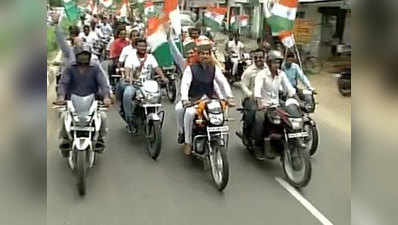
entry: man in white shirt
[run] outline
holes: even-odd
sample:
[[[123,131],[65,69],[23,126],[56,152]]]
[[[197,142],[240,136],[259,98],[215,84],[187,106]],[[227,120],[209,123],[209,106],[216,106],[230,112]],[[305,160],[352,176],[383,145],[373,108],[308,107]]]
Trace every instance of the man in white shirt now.
[[[233,63],[232,72],[232,76],[235,77],[237,76],[239,60],[242,58],[244,46],[242,42],[239,41],[239,35],[235,34],[233,39],[231,34],[230,39],[227,43],[226,45],[226,49],[229,56],[230,54],[232,65]]]
[[[130,45],[127,46],[123,48],[123,49],[120,56],[119,57],[119,65],[120,67],[123,66],[126,61],[127,58],[131,56],[132,57],[136,56],[137,51],[136,46],[136,41],[140,36],[139,37],[139,33],[137,30],[133,30],[130,34],[130,38],[129,36],[130,41]]]
[[[84,31],[79,34],[79,38],[81,38],[83,42],[88,44],[91,48],[93,48],[94,44],[98,39],[98,37],[95,32],[91,31],[90,30],[90,26],[86,25],[84,25],[83,30]]]
[[[204,44],[198,46],[199,56],[199,61],[191,65],[187,66],[184,72],[181,83],[181,101],[177,103],[175,108],[177,117],[178,137],[178,143],[185,143],[184,148],[184,152],[186,155],[190,155],[192,150],[192,135],[193,121],[196,114],[196,110],[195,106],[189,107],[190,101],[194,102],[195,101],[206,97],[211,97],[215,95],[219,98],[223,99],[227,98],[231,106],[234,106],[233,94],[228,82],[223,75],[221,69],[216,66],[211,56],[211,43]],[[226,92],[224,97],[221,88]],[[222,87],[219,86],[220,83]]]
[[[153,79],[152,75],[154,71],[160,78],[164,83],[168,82],[157,62],[156,58],[151,54],[147,54],[147,43],[145,39],[137,39],[136,42],[137,51],[135,55],[131,55],[126,59],[125,64],[125,68],[126,72],[125,75],[118,84],[116,88],[117,96],[121,103],[121,112],[122,116],[126,121],[128,125],[129,130],[133,135],[137,132],[136,128],[136,124],[134,123],[135,115],[134,117],[135,105],[132,100],[135,96],[135,88],[130,84],[141,76],[146,75],[149,79]]]
[[[257,49],[252,52],[254,61],[254,64],[250,65],[244,72],[241,79],[241,87],[243,94],[244,98],[242,102],[242,105],[245,110],[243,113],[243,132],[237,135],[243,138],[247,138],[252,136],[253,127],[254,123],[255,115],[257,108],[256,100],[254,94],[255,80],[259,77],[264,77],[269,74],[270,74],[270,70],[265,62],[265,51],[261,49]],[[245,142],[248,139],[244,139]]]
[[[257,104],[258,109],[262,109],[262,111],[257,111],[255,116],[255,120],[256,126],[254,127],[255,137],[255,152],[258,159],[264,159],[263,153],[263,146],[265,146],[265,153],[267,158],[274,158],[275,154],[272,150],[270,143],[270,135],[269,131],[265,128],[266,120],[266,115],[267,107],[271,105],[279,105],[279,92],[281,89],[287,93],[289,98],[290,97],[298,98],[295,90],[290,83],[285,73],[280,69],[283,59],[281,52],[273,50],[274,51],[270,51],[268,58],[268,62],[270,69],[264,76],[257,76],[255,80],[254,89],[254,97],[256,98]]]

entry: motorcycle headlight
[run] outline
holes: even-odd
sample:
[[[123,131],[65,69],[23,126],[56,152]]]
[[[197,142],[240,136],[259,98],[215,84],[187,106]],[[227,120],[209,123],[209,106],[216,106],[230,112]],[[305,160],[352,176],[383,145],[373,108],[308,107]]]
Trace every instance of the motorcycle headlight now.
[[[217,126],[218,126],[222,125],[224,121],[224,117],[222,113],[218,113],[220,114],[208,114],[208,116],[210,124]]]
[[[160,94],[158,93],[148,93],[146,96],[146,100],[151,103],[153,104],[155,103],[159,103],[160,101]]]
[[[292,128],[295,130],[300,129],[302,129],[303,125],[303,119],[301,118],[289,118],[290,123],[292,124]]]

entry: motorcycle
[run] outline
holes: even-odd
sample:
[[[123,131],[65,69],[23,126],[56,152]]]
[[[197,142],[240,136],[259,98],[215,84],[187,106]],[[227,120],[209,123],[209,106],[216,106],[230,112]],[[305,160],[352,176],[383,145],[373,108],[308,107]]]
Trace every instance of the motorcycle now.
[[[264,151],[274,151],[276,155],[280,157],[284,173],[289,183],[295,187],[303,187],[307,185],[311,178],[312,168],[308,153],[305,149],[304,140],[303,139],[309,135],[304,129],[304,116],[299,106],[299,102],[294,99],[287,99],[283,108],[277,105],[272,105],[267,108],[265,123],[267,123],[267,128],[270,132],[270,145],[262,147]],[[239,133],[236,133],[250,153],[254,153],[254,138],[240,135]],[[297,157],[297,163],[293,163],[292,158],[293,160],[292,154]],[[247,109],[240,108],[237,110],[244,114]]]
[[[193,139],[192,144],[193,148],[192,155],[206,163],[204,164],[210,166],[212,179],[218,190],[221,191],[226,187],[229,179],[229,166],[227,154],[229,139],[229,126],[224,124],[232,119],[228,117],[228,104],[225,100],[211,99],[203,99],[189,105],[188,107],[195,105],[198,112],[194,120],[193,131],[192,135]]]
[[[338,79],[337,81],[338,89],[341,95],[347,97],[351,96],[351,69],[346,69],[345,71],[340,73],[336,75]]]
[[[177,94],[177,79],[179,78],[176,66],[172,65],[168,67],[163,67],[162,69],[165,75],[168,79],[169,81],[165,86],[167,96],[170,102],[172,103],[175,101]]]
[[[304,131],[308,133],[308,137],[304,137],[304,143],[306,146],[306,150],[310,156],[312,156],[317,152],[319,141],[319,135],[316,123],[310,116],[310,114],[315,112],[316,105],[315,96],[317,94],[309,90],[303,90],[302,92],[303,104],[301,104],[301,109],[303,112],[304,127]]]
[[[68,165],[76,175],[77,179],[77,186],[79,194],[82,196],[86,194],[87,184],[87,171],[95,166],[97,152],[96,147],[99,136],[99,132],[102,122],[100,114],[102,112],[106,112],[107,108],[102,105],[96,100],[94,95],[91,95],[83,97],[72,95],[70,100],[66,101],[66,105],[56,105],[52,108],[57,110],[64,115],[64,123],[67,134],[72,143],[68,159]]]
[[[164,119],[165,113],[162,109],[160,88],[158,82],[154,80],[147,79],[148,75],[140,75],[138,81],[133,82],[133,85],[136,89],[136,95],[133,100],[137,106],[134,113],[136,115],[137,129],[142,130],[144,135],[146,139],[146,149],[152,159],[156,160],[158,157],[161,151],[162,134],[161,130],[163,126]]]

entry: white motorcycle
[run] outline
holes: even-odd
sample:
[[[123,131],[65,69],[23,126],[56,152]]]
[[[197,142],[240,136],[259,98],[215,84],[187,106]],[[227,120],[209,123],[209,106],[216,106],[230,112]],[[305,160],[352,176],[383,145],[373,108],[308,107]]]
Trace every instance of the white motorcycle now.
[[[96,155],[97,153],[95,147],[99,137],[99,133],[102,121],[101,119],[100,112],[106,112],[107,108],[99,104],[97,100],[95,100],[95,94],[82,97],[76,95],[72,95],[70,100],[66,101],[66,105],[57,105],[52,108],[57,109],[63,116],[65,129],[69,139],[72,143],[68,159],[68,164],[72,171],[76,173],[78,190],[80,195],[86,195],[86,188],[87,184],[86,177],[88,170],[94,166],[96,159]]]
[[[143,75],[140,75],[138,81],[133,82],[133,84],[136,89],[136,95],[133,100],[137,106],[134,113],[137,118],[136,122],[138,130],[143,130],[147,143],[146,144],[146,149],[152,159],[156,160],[158,157],[161,151],[162,134],[161,131],[163,124],[165,112],[162,109],[161,98],[161,94],[160,87],[157,81],[149,79],[147,74]]]

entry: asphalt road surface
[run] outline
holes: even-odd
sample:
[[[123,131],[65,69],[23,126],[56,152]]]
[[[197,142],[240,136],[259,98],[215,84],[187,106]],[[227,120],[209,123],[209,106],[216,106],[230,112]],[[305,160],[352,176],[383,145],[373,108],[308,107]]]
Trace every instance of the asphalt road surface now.
[[[88,193],[84,198],[78,195],[74,176],[57,150],[57,132],[59,122],[55,112],[48,110],[47,118],[47,224],[56,225],[129,225],[133,224],[146,225],[188,225],[217,224],[240,225],[244,224],[257,225],[269,224],[304,225],[328,224],[325,220],[337,225],[350,224],[350,194],[351,130],[350,126],[351,100],[340,96],[330,74],[311,77],[311,82],[319,91],[318,99],[320,103],[313,118],[317,121],[320,135],[319,153],[312,159],[313,172],[311,180],[307,187],[299,191],[299,196],[291,194],[275,178],[285,178],[279,160],[260,162],[253,158],[245,149],[234,133],[240,128],[240,114],[231,109],[231,116],[238,120],[230,123],[231,135],[228,154],[230,167],[230,180],[224,192],[218,192],[212,183],[209,172],[204,170],[201,163],[183,155],[182,148],[176,142],[176,123],[174,106],[165,99],[166,120],[163,129],[163,142],[161,155],[157,161],[153,161],[145,150],[144,137],[130,137],[114,105],[108,114],[109,132],[107,150],[101,155],[97,164],[88,174]],[[239,91],[234,89],[235,96],[240,96]]]

